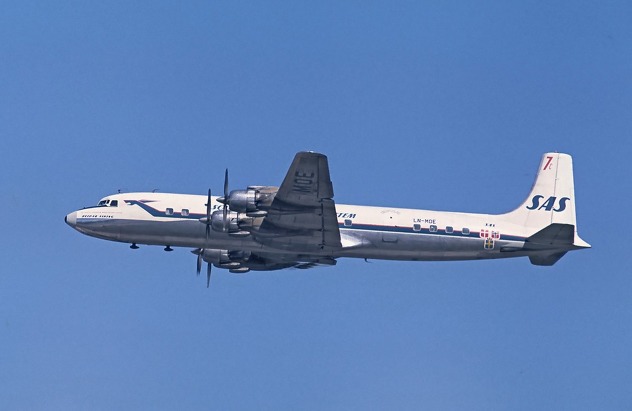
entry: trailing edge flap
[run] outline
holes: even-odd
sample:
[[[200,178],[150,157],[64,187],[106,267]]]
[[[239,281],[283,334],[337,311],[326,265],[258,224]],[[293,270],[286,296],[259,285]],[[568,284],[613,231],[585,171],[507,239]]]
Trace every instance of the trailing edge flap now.
[[[553,223],[529,237],[526,240],[525,248],[528,249],[541,248],[537,246],[568,246],[572,245],[574,241],[575,231],[574,225],[567,224]]]
[[[341,242],[333,194],[333,189],[328,166],[327,157],[319,153],[307,152],[298,152],[295,157],[258,231],[253,234],[258,241],[271,247],[288,250],[294,250],[302,252],[314,252],[341,249]]]

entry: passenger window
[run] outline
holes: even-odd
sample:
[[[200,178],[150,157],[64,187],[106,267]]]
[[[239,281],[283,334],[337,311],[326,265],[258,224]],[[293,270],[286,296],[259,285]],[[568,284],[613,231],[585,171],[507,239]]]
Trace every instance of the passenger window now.
[[[414,224],[413,226],[413,230],[416,231],[421,231],[421,225],[419,224]]]
[[[118,205],[118,200],[113,200],[111,201],[109,206],[112,207],[117,207]]]
[[[344,222],[344,226],[352,226],[352,220],[350,219],[345,219]]]
[[[469,228],[465,228],[465,226],[462,230],[462,234],[465,235],[470,235],[470,230]]]
[[[454,231],[452,226],[447,226],[445,230],[447,234],[453,233],[453,231]]]
[[[432,232],[437,232],[437,226],[435,225],[430,225],[429,231]]]
[[[184,218],[185,217],[189,215],[189,210],[187,209],[182,209],[181,214]]]
[[[173,208],[166,208],[166,215],[173,215]]]

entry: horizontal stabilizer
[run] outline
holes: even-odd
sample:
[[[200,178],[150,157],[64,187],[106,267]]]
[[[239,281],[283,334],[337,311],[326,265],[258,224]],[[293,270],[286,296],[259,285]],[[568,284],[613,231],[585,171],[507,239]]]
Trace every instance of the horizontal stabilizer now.
[[[572,249],[575,235],[575,226],[568,224],[553,223],[529,237],[527,239],[525,243],[524,249],[529,250],[544,250],[554,248],[558,248],[561,250],[540,253],[529,255],[529,258],[532,264],[540,266],[550,266],[554,264],[566,254],[567,250]]]
[[[544,266],[551,266],[554,264],[566,254],[566,250],[562,252],[554,253],[540,256],[538,255],[533,255],[529,256],[530,261],[533,265]]]
[[[575,226],[568,224],[553,223],[529,237],[526,240],[525,248],[530,249],[530,245],[563,246],[573,245],[575,233]]]

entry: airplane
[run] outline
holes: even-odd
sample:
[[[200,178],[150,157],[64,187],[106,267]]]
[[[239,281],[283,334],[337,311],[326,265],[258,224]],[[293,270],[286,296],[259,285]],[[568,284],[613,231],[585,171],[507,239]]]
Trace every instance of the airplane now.
[[[327,157],[317,152],[298,152],[280,186],[249,186],[244,190],[228,191],[228,168],[224,176],[223,196],[212,196],[210,188],[206,196],[153,192],[118,193],[104,197],[96,205],[69,213],[65,218],[66,223],[81,233],[97,238],[131,244],[130,248],[137,249],[139,244],[164,246],[164,251],[172,251],[174,247],[189,247],[197,257],[197,275],[201,272],[203,261],[207,264],[207,288],[210,283],[212,266],[227,269],[232,273],[245,273],[251,270],[264,271],[294,267],[299,269],[335,265],[339,257],[371,259],[421,261],[474,260],[519,257],[528,257],[533,265],[551,266],[569,251],[592,247],[577,234],[572,157],[567,154],[552,152],[543,154],[530,194],[518,208],[505,214],[478,214],[356,205],[335,204]]]

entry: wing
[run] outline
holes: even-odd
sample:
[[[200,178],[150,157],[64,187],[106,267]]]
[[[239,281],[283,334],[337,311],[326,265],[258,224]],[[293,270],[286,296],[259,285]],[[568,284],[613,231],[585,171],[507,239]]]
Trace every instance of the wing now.
[[[252,233],[256,240],[265,245],[276,248],[304,253],[327,253],[341,248],[341,243],[333,194],[333,186],[331,182],[327,159],[326,155],[310,152],[298,152],[295,157],[285,178],[271,204],[258,230]]]
[[[300,255],[296,254],[279,254],[267,252],[251,253],[247,261],[241,263],[243,267],[247,267],[251,270],[260,271],[267,271],[283,269],[292,267],[294,268],[305,269],[322,266],[331,266],[336,265],[336,260],[330,257]]]
[[[227,269],[234,273],[245,273],[252,270],[257,271],[268,271],[292,268],[306,269],[319,266],[331,266],[336,265],[336,261],[333,257],[301,254],[291,254],[284,252],[253,252],[241,250],[201,249],[198,248],[191,251],[198,256],[198,260],[197,271],[199,276],[201,269],[202,261],[219,268]],[[210,268],[208,268],[207,274],[210,279]]]

